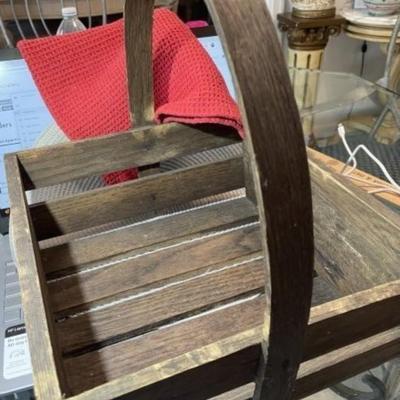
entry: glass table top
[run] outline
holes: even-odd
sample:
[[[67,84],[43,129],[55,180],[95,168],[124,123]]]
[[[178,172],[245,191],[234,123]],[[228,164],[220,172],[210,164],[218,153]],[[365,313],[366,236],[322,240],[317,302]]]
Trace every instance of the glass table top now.
[[[309,126],[305,134],[313,133],[310,140],[314,139],[321,143],[329,144],[329,141],[323,141],[335,133],[338,123],[345,123],[350,131],[359,130],[373,136],[376,141],[385,144],[392,144],[400,138],[400,127],[395,123],[396,117],[400,123],[400,110],[397,106],[399,96],[377,84],[372,83],[352,74],[294,69],[289,69],[290,74],[297,103],[303,120],[312,120],[312,131]],[[389,113],[373,135],[370,131],[375,121],[385,110]]]
[[[398,95],[378,85],[351,74],[293,69],[289,70],[299,110],[307,145],[335,159],[345,162],[349,159],[349,152],[338,132],[338,125],[342,124],[344,128],[345,138],[351,151],[358,146],[363,145],[384,164],[389,174],[395,182],[400,183],[400,99]],[[357,168],[380,179],[387,181],[387,176],[365,151],[361,150],[357,152]]]

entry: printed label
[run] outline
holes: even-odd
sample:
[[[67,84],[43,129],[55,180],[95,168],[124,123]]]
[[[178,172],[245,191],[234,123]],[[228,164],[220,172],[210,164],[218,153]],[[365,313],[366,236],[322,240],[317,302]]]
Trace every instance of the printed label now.
[[[24,323],[6,329],[4,347],[4,379],[11,379],[31,374],[31,361],[30,356],[27,336]]]

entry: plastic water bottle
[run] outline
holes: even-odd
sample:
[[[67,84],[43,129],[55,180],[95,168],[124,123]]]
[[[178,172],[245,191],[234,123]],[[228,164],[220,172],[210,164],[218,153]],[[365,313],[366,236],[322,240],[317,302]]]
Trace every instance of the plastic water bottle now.
[[[63,35],[68,33],[84,31],[86,28],[84,24],[78,19],[77,15],[77,11],[75,7],[62,7],[62,13],[63,19],[57,31],[57,35]]]

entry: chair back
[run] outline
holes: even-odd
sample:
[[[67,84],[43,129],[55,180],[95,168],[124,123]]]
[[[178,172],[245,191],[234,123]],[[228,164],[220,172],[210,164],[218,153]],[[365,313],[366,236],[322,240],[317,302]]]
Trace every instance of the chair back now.
[[[59,21],[62,17],[62,7],[74,6],[77,9],[79,18],[83,20],[85,24],[88,28],[107,23],[115,15],[122,14],[124,6],[124,0],[0,0],[0,48],[6,47],[13,48],[18,40],[23,39],[47,36],[55,34]],[[177,13],[179,0],[156,0],[156,6],[161,7],[167,7]]]

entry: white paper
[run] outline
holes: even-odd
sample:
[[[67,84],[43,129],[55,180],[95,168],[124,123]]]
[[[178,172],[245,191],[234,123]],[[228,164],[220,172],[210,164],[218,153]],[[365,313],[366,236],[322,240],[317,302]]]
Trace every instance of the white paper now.
[[[4,154],[32,147],[39,135],[51,124],[53,120],[42,99],[34,83],[26,64],[23,60],[0,61],[0,209],[9,207],[7,191],[6,178],[3,160]]]
[[[4,342],[4,361],[3,365],[4,371],[3,371],[5,379],[12,379],[26,375],[31,374],[32,370],[28,341],[24,325],[24,324],[9,328],[6,330],[12,332],[6,336]]]
[[[223,77],[228,88],[229,92],[234,99],[235,97],[235,93],[232,78],[227,61],[225,57],[221,42],[218,36],[211,36],[207,37],[202,37],[198,39],[204,48],[208,53],[214,62]]]

